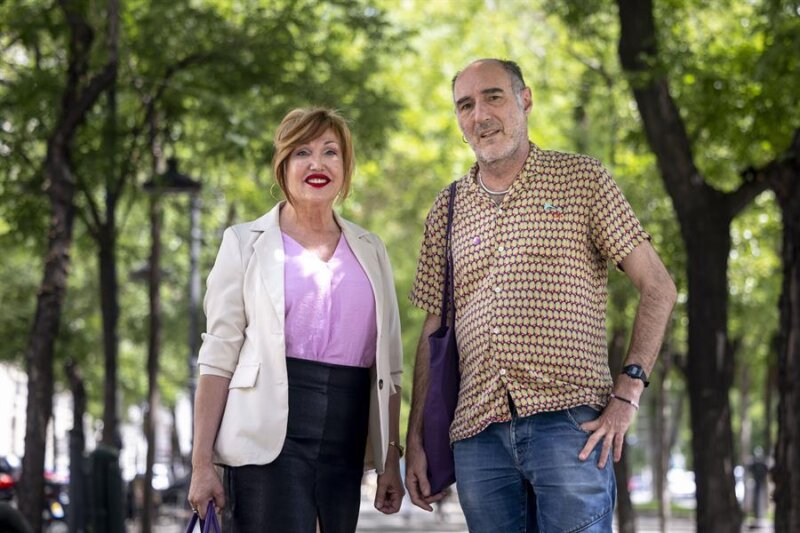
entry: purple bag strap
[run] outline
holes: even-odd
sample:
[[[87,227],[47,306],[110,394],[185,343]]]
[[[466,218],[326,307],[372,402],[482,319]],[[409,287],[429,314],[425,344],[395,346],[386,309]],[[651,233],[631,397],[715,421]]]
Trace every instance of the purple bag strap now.
[[[206,517],[204,520],[200,519],[200,527],[202,533],[221,533],[221,529],[217,518],[213,499],[208,502]],[[192,517],[184,533],[193,533],[194,530],[199,519],[199,515],[197,513],[193,513]]]
[[[451,239],[453,210],[456,193],[457,182],[455,181],[450,184],[449,189],[448,211],[447,216],[445,250],[446,258],[445,273],[445,277],[442,296],[441,327],[445,327],[447,323],[449,305],[453,299],[453,285],[452,262]]]

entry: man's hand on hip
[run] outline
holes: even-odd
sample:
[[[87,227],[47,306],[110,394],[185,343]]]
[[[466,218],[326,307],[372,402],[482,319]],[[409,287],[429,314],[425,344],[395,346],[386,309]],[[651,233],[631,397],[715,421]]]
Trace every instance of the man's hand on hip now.
[[[579,459],[584,462],[598,444],[602,444],[602,449],[598,463],[598,468],[604,468],[613,446],[613,458],[616,463],[621,458],[625,435],[633,420],[637,409],[630,403],[611,398],[605,409],[596,420],[582,424],[581,430],[592,432],[586,444],[579,454]]]

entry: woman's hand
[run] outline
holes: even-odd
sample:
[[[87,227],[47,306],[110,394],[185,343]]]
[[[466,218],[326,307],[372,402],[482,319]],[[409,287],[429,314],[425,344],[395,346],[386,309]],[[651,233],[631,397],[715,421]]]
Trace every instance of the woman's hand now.
[[[225,497],[223,487],[213,464],[209,464],[205,465],[193,467],[190,487],[188,497],[188,501],[193,511],[199,515],[201,519],[205,519],[208,502],[213,499],[217,511],[219,511],[225,506]]]
[[[374,505],[376,509],[385,514],[392,514],[398,512],[400,509],[403,497],[405,493],[400,473],[398,451],[393,447],[389,447],[389,456],[386,462],[386,467],[383,474],[378,475],[377,482],[377,487]]]

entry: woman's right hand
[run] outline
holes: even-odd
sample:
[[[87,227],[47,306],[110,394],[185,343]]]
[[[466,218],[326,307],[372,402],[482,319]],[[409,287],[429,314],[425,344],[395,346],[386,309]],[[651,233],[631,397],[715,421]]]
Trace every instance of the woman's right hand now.
[[[205,519],[208,503],[210,500],[214,500],[216,509],[218,512],[225,506],[225,496],[222,484],[213,464],[210,464],[193,467],[189,492],[187,499],[193,511],[200,515],[200,519]]]

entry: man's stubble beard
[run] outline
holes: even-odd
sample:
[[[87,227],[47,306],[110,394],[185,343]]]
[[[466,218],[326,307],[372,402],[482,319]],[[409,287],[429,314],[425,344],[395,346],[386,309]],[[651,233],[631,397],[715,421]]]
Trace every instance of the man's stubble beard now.
[[[522,119],[513,124],[513,134],[511,138],[511,143],[508,147],[504,149],[498,154],[488,154],[485,152],[490,152],[492,147],[486,150],[472,146],[473,151],[479,163],[490,166],[496,163],[501,162],[512,157],[521,149],[527,149],[527,122],[524,113]]]

